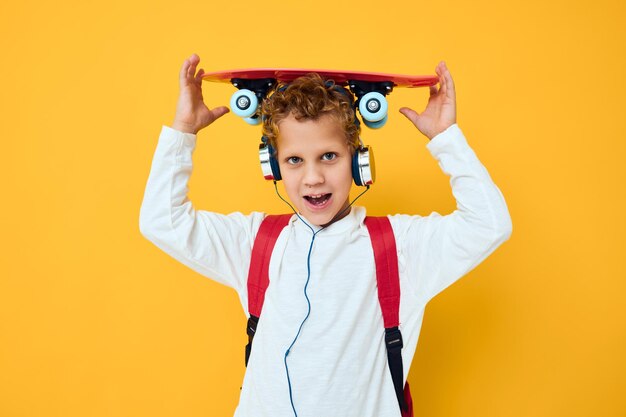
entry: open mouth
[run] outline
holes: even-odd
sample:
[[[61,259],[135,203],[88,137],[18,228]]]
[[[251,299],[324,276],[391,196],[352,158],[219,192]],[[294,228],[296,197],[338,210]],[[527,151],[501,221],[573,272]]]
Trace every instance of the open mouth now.
[[[330,193],[326,193],[328,194],[321,194],[304,196],[304,199],[314,206],[319,207],[323,206],[330,198],[332,194]]]

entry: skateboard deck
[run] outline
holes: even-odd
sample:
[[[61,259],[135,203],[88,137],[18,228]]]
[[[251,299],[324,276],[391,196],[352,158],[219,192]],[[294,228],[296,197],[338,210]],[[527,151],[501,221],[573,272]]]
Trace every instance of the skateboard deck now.
[[[366,126],[373,128],[380,128],[386,123],[388,105],[385,96],[391,93],[394,87],[406,87],[410,88],[432,86],[439,82],[438,76],[428,75],[423,76],[380,73],[374,72],[326,70],[320,69],[274,68],[253,68],[205,73],[201,78],[205,81],[230,83],[238,89],[231,98],[230,104],[231,108],[236,115],[241,117],[248,123],[254,125],[261,123],[258,110],[260,103],[278,83],[288,84],[296,79],[309,73],[316,73],[326,80],[333,80],[336,86],[347,87],[356,98],[355,109],[359,111]]]
[[[318,69],[284,68],[253,68],[251,69],[242,69],[205,73],[202,78],[206,81],[215,82],[226,82],[230,83],[232,79],[242,79],[246,80],[261,79],[274,79],[280,82],[290,82],[301,76],[314,72],[319,74],[323,78],[328,79],[332,79],[336,84],[344,86],[349,84],[349,81],[380,82],[392,82],[394,87],[423,87],[437,84],[439,80],[437,76],[429,75],[411,75],[393,74],[373,72],[349,71]]]

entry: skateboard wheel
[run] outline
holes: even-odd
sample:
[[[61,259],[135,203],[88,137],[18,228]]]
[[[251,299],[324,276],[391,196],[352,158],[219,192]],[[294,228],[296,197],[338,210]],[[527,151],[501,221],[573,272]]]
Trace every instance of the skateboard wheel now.
[[[376,129],[380,128],[385,125],[388,119],[388,117],[386,114],[385,117],[379,121],[371,122],[364,119],[363,121],[366,126],[373,129]]]
[[[255,114],[258,106],[258,99],[253,91],[245,89],[241,89],[234,93],[231,97],[230,106],[234,114],[243,118],[249,117]]]
[[[364,120],[370,122],[377,122],[386,117],[388,108],[387,101],[383,94],[376,92],[369,92],[361,97],[359,104],[359,110]]]
[[[244,121],[249,124],[252,125],[257,125],[261,123],[262,121],[261,117],[257,117],[259,116],[255,117],[248,117],[244,118]]]

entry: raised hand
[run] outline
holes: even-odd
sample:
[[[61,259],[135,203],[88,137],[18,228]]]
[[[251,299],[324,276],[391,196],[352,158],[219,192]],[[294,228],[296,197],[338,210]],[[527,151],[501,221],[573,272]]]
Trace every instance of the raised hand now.
[[[224,106],[218,107],[212,110],[207,107],[203,100],[202,91],[202,76],[205,70],[201,69],[196,73],[196,69],[200,59],[198,55],[194,54],[183,62],[179,77],[180,89],[176,113],[172,128],[183,132],[196,134],[198,131],[212,123],[220,117],[229,112],[228,108]]]
[[[410,108],[404,107],[399,111],[410,120],[429,140],[445,130],[456,122],[456,101],[454,83],[451,75],[444,61],[441,61],[436,68],[436,72],[439,77],[439,89],[435,86],[430,86],[430,96],[425,110],[420,114]]]

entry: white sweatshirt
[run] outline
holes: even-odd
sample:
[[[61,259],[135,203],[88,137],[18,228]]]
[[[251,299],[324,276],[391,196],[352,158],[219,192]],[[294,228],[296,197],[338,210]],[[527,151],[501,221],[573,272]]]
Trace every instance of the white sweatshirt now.
[[[277,240],[269,267],[270,282],[234,417],[294,417],[291,399],[299,417],[400,417],[400,411],[387,363],[382,315],[378,300],[373,253],[367,229],[363,223],[367,210],[354,206],[349,215],[317,234],[311,254],[311,271],[307,291],[311,306],[310,314],[287,358],[292,395],[289,388],[285,364],[285,352],[295,338],[308,310],[304,289],[307,279],[307,258],[312,236],[311,230],[294,215]],[[433,211],[429,216],[409,215],[389,215],[397,243],[401,286],[400,327],[404,340],[403,357],[405,381],[417,346],[425,306],[431,298],[474,268],[510,236],[512,227],[505,200],[455,124],[431,140],[426,146],[445,173],[451,177],[452,190],[457,202],[457,210],[445,217]],[[247,276],[254,239],[264,215],[260,213],[224,215],[195,209],[187,197],[196,137],[163,126],[154,157],[140,214],[140,228],[143,235],[168,254],[199,273],[235,289],[247,316]]]

